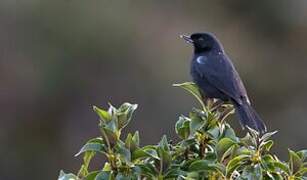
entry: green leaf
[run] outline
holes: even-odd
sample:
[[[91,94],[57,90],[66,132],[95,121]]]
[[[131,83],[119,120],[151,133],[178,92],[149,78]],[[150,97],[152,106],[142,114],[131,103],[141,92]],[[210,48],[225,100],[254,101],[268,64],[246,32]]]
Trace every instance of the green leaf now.
[[[104,152],[105,148],[105,146],[101,144],[97,143],[88,143],[84,145],[81,149],[75,156],[79,156],[81,154],[85,152],[91,151],[96,152]]]
[[[114,175],[110,172],[100,171],[102,172],[98,173],[95,179],[96,180],[115,180],[115,179]]]
[[[115,115],[117,111],[117,110],[109,101],[108,105],[109,104],[108,112],[112,117],[115,116]]]
[[[133,142],[132,141],[132,137],[131,133],[128,133],[127,137],[125,141],[125,147],[129,149],[130,151],[131,149],[131,145]]]
[[[206,160],[197,160],[193,162],[189,167],[189,171],[218,171],[222,173],[225,171],[225,167],[223,165],[216,162],[214,162]]]
[[[138,167],[135,163],[135,166],[130,169],[130,173],[131,171],[130,175],[134,175],[133,176],[132,180],[137,180],[140,176],[141,178],[141,172],[142,172],[140,167]]]
[[[204,127],[206,123],[205,119],[204,121],[200,116],[198,116],[196,112],[191,112],[190,115],[191,122],[190,123],[190,130],[191,134],[193,134],[197,131]]]
[[[192,116],[190,115],[194,116],[193,115],[206,119],[208,118],[208,113],[210,113],[210,111],[206,111],[196,108],[192,108],[192,110],[189,115]]]
[[[295,173],[301,168],[303,163],[298,155],[293,151],[289,149],[288,152],[289,150],[290,161],[289,159],[290,169],[293,173]]]
[[[254,180],[261,180],[263,179],[261,166],[258,164],[251,166],[246,166],[243,170],[243,172],[241,176],[239,177],[243,179]]]
[[[98,173],[102,172],[100,171],[95,171],[90,173],[85,177],[85,179],[83,180],[95,180],[96,177]]]
[[[214,163],[211,162],[213,161],[203,160],[197,160],[192,163],[191,164],[189,167],[189,171],[206,171],[215,170],[214,165],[213,167]]]
[[[204,109],[206,109],[205,104],[203,102],[201,92],[196,84],[192,82],[184,82],[186,83],[178,84],[173,84],[174,87],[180,87],[184,89],[190,93],[195,97],[202,107]]]
[[[296,175],[300,175],[301,176],[307,173],[307,167],[302,167],[304,168],[300,168],[299,171],[296,172]]]
[[[185,139],[187,139],[189,137],[190,133],[190,119],[182,115],[183,116],[180,116],[178,121],[176,123],[175,128],[176,132],[180,138]]]
[[[187,175],[185,176],[180,176],[180,178],[183,178],[185,180],[195,180],[198,179],[196,180],[200,179],[200,177],[199,173],[195,172],[187,172]]]
[[[111,171],[112,169],[112,168],[109,162],[105,162],[104,166],[102,170],[105,171]]]
[[[251,148],[246,148],[248,147],[237,145],[235,145],[233,146],[234,150],[232,153],[234,154],[232,154],[233,156],[231,157],[235,157],[239,155],[244,155],[242,154],[246,155],[250,155],[249,156],[254,154],[255,152],[255,150]]]
[[[89,172],[88,173],[88,168],[91,160],[94,156],[96,152],[92,151],[86,151],[84,154],[83,159],[83,163],[78,173],[78,176],[81,177],[85,177],[87,176]]]
[[[277,167],[278,168],[287,174],[290,175],[290,169],[288,165],[284,163],[279,161],[274,161],[276,162],[273,162],[274,167]]]
[[[217,154],[214,150],[210,145],[207,145],[208,149],[212,148],[210,149],[213,149],[211,151],[207,151],[205,155],[205,158],[203,159],[211,161],[214,162],[212,161],[216,162],[217,158]]]
[[[132,156],[131,157],[132,161],[138,160],[139,159],[151,157],[148,153],[146,153],[143,149],[139,148],[140,149],[136,149],[136,150],[132,152]]]
[[[118,153],[120,156],[121,160],[127,163],[128,164],[130,164],[131,160],[131,155],[130,150],[126,148],[124,144],[119,142],[115,147],[116,153]]]
[[[302,161],[303,162],[306,160],[307,156],[307,150],[301,150],[296,153],[300,158]]]
[[[172,169],[171,169],[168,171],[166,173],[164,178],[167,179],[177,178],[177,177],[181,176],[185,176],[186,174],[186,172],[181,170],[179,170],[181,169],[177,167]]]
[[[284,180],[284,179],[281,174],[280,174],[273,172],[268,172],[267,170],[266,174],[271,180]],[[267,179],[265,175],[265,178],[263,179]]]
[[[125,139],[125,144],[126,148],[127,148],[132,152],[136,150],[138,147],[139,149],[139,137],[138,132],[134,132],[136,133],[133,136],[129,133],[127,136],[126,141]]]
[[[118,125],[119,129],[121,129],[127,126],[127,125],[131,120],[133,113],[137,108],[139,106],[136,104],[135,104],[126,103],[122,104],[119,108],[116,113],[116,115],[118,119]]]
[[[186,148],[192,145],[197,143],[198,142],[194,139],[196,138],[191,138],[193,139],[186,139],[180,142],[181,147],[185,147]]]
[[[160,156],[159,158],[158,154],[156,150],[156,147],[154,146],[148,145],[150,146],[146,146],[142,148],[140,148],[136,150],[132,153],[132,160],[134,160],[144,158],[152,158],[158,160],[160,160]]]
[[[107,125],[103,126],[110,131],[114,133],[116,133],[118,129],[118,125],[117,125],[116,121],[113,120],[111,121],[105,124]]]
[[[235,156],[237,155],[235,154],[237,149],[238,149],[238,145],[234,144],[235,145],[232,145],[229,149],[225,151],[221,157],[220,156],[218,160],[221,162],[225,161],[226,159],[230,159]]]
[[[137,148],[138,147],[140,146],[140,142],[139,133],[140,132],[136,131],[133,136],[132,139],[132,140]]]
[[[103,122],[107,122],[111,121],[112,117],[108,112],[104,110],[97,107],[98,106],[93,106],[93,109],[98,115]]]
[[[269,152],[274,143],[272,140],[268,140],[270,141],[265,141],[261,143],[259,147],[261,148],[259,149]]]
[[[238,141],[238,137],[236,135],[234,131],[229,125],[230,124],[226,124],[225,127],[225,129],[223,133],[223,136],[231,139],[237,142]]]
[[[256,139],[251,136],[250,133],[247,133],[245,137],[241,138],[240,141],[242,143],[247,147],[255,147],[257,146],[257,142]]]
[[[129,175],[125,175],[121,173],[118,173],[115,178],[115,180],[130,180],[133,178]]]
[[[218,126],[218,122],[217,115],[214,113],[209,111],[207,114],[207,124],[208,128],[213,128],[217,126]]]
[[[234,171],[240,166],[246,162],[250,157],[250,155],[241,154],[243,155],[239,155],[234,158],[230,160],[226,167],[226,176],[229,177],[230,177],[233,172]]]
[[[113,120],[101,126],[101,128],[100,128],[103,135],[104,140],[107,142],[109,142],[114,145],[119,139],[120,135],[120,130],[118,130],[117,125],[115,121],[116,120]]]
[[[220,130],[218,126],[214,126],[214,127],[207,130],[207,132],[210,137],[210,138],[214,139],[218,139],[220,135]]]
[[[218,142],[216,146],[216,150],[219,158],[221,158],[227,150],[233,146],[235,143],[236,145],[236,142],[229,138],[224,138],[219,141]]]
[[[158,173],[153,165],[148,163],[143,163],[145,164],[140,164],[136,165],[141,169],[141,174],[149,178],[154,179],[153,177],[156,177]]]
[[[279,169],[275,167],[273,163],[275,162],[275,160],[272,155],[268,154],[264,154],[266,155],[263,155],[261,159],[261,163],[263,167],[263,170],[271,172],[278,172],[279,170]],[[269,174],[269,176],[271,175],[273,174]]]
[[[272,136],[278,132],[279,131],[272,131],[274,132],[269,132],[264,134],[260,139],[260,141],[264,142],[265,141],[266,141],[272,137]]]
[[[162,139],[160,140],[162,141],[160,141],[158,146],[162,148],[162,149],[166,151],[170,151],[169,146],[166,135],[163,135]]]
[[[61,170],[59,175],[58,180],[78,180],[78,177],[75,175],[71,173],[67,174],[62,170]]]
[[[157,151],[160,158],[160,162],[162,163],[162,172],[167,172],[165,171],[169,168],[171,161],[171,156],[168,142],[166,136],[164,135],[161,140],[157,148]]]
[[[97,137],[99,138],[94,138],[88,141],[80,150],[75,156],[78,156],[83,153],[88,151],[99,152],[106,152],[106,147],[102,139],[103,138]]]
[[[247,127],[249,133],[253,139],[258,139],[260,134],[259,133],[258,131],[249,127]]]

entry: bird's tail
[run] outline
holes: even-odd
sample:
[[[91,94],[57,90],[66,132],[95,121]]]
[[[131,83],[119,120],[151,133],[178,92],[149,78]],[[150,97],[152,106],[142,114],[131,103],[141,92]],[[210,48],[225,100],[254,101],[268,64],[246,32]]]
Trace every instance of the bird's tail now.
[[[253,108],[249,103],[245,101],[241,105],[235,102],[232,104],[234,104],[238,115],[240,120],[240,124],[244,127],[243,128],[247,126],[258,131],[259,132],[263,133],[267,131],[266,126],[262,120]]]

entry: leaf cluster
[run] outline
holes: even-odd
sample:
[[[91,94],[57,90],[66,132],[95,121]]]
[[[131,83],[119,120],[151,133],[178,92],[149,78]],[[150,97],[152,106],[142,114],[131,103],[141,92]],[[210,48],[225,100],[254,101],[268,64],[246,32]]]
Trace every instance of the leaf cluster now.
[[[187,116],[183,115],[180,116],[175,126],[176,133],[180,139],[177,143],[173,143],[164,135],[158,144],[152,145],[140,146],[140,140],[139,133],[128,134],[125,138],[120,137],[122,129],[128,125],[137,106],[136,104],[125,103],[118,108],[111,105],[108,110],[104,110],[97,107],[93,108],[99,117],[99,127],[101,134],[97,137],[89,140],[75,156],[83,156],[83,163],[79,171],[76,175],[69,173],[60,172],[58,180],[152,180],[200,180],[204,179],[215,180],[223,179],[228,180],[232,179],[241,180],[267,180],[280,180],[285,179],[292,180],[307,179],[304,175],[307,173],[307,150],[295,151],[289,150],[289,162],[279,160],[278,157],[270,152],[274,142],[271,138],[277,131],[261,134],[252,129],[247,128],[247,133],[245,137],[238,137],[235,132],[225,120],[225,118],[234,112],[233,107],[228,104],[219,104],[216,100],[210,103],[204,104],[200,93],[197,86],[192,83],[175,84],[193,94],[200,103],[202,108],[198,109],[194,108]],[[92,170],[89,168],[91,160],[97,154],[102,154],[106,157],[107,161],[102,163],[101,169]]]

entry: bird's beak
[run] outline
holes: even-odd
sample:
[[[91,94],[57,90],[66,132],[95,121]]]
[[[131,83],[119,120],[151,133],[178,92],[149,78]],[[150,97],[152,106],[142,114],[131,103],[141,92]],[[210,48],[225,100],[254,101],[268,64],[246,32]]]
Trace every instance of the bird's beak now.
[[[193,40],[189,37],[191,36],[184,35],[180,35],[180,38],[184,39],[187,43],[193,44]]]

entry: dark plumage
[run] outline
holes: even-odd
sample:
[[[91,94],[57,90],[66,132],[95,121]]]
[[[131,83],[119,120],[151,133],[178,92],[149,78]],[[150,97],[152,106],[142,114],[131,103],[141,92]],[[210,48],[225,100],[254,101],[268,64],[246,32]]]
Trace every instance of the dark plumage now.
[[[265,125],[251,105],[245,88],[236,70],[231,61],[224,51],[223,47],[216,38],[215,36],[209,33],[195,33],[190,36],[181,35],[181,37],[194,46],[194,53],[193,58],[191,64],[191,74],[194,81],[200,88],[204,93],[206,97],[211,98],[216,98],[220,99],[224,101],[231,101],[235,108],[240,120],[240,122],[243,128],[246,126],[257,130],[260,132],[266,132],[266,127]]]

